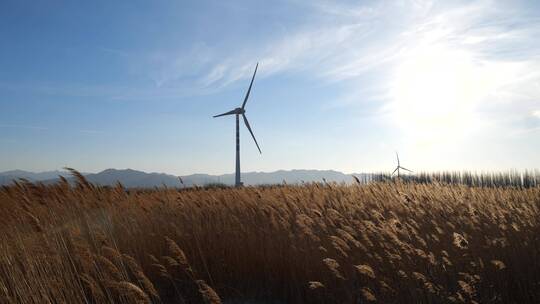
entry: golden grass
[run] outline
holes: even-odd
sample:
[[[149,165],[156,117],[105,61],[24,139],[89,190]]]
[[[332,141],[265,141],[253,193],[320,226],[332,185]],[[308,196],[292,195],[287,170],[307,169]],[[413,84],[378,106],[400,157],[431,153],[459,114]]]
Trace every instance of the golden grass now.
[[[288,303],[540,303],[540,188],[472,188],[467,186],[405,183],[379,183],[350,186],[326,184],[225,189],[185,189],[126,190],[119,186],[112,188],[93,186],[80,175],[78,185],[72,187],[66,181],[50,186],[22,182],[0,189],[0,303],[219,303],[223,300],[249,300]]]

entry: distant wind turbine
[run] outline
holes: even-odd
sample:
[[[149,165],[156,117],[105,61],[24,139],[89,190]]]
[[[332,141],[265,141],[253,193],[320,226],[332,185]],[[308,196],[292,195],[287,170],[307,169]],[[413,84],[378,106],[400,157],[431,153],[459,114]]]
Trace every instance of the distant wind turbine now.
[[[214,118],[229,115],[236,115],[236,159],[235,182],[236,187],[242,186],[240,168],[240,141],[239,118],[240,114],[243,118],[244,122],[252,137],[260,153],[262,154],[261,150],[254,135],[249,123],[245,114],[245,107],[248,100],[253,83],[258,67],[258,63],[257,63],[252,79],[243,102],[242,106],[228,112],[221,114],[213,116]]]
[[[397,175],[399,179],[400,177],[400,169],[402,169],[408,171],[412,173],[413,171],[410,170],[405,168],[400,165],[400,161],[398,153],[396,151],[397,162],[397,166],[396,168],[392,173],[393,176],[396,171],[397,171]]]

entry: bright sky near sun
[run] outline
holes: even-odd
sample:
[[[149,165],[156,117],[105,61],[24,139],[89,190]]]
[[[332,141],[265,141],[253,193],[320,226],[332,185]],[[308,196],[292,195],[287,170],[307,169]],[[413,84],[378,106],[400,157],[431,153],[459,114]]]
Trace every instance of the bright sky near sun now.
[[[175,174],[206,173],[229,173],[234,171],[234,116],[210,118],[240,106],[256,63],[260,64],[246,112],[262,150],[261,156],[243,125],[241,131],[242,171],[272,171],[282,169],[332,169],[348,172],[390,171],[394,166],[394,151],[399,151],[402,165],[413,170],[496,170],[538,168],[540,163],[540,1],[333,1],[327,0],[223,1],[21,1],[1,0],[0,4],[0,171],[15,169],[42,171],[69,166],[85,172],[95,172],[108,168],[127,168]]]

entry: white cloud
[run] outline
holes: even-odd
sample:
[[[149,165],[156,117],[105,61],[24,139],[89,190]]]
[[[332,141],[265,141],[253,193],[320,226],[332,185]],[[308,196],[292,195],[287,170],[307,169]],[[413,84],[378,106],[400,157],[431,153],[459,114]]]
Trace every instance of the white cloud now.
[[[397,123],[398,129],[414,144],[422,146],[452,142],[479,132],[491,132],[504,121],[505,128],[498,131],[509,134],[528,130],[522,122],[508,117],[521,117],[540,107],[540,44],[535,37],[540,37],[540,20],[528,18],[526,11],[516,5],[498,1],[451,2],[423,1],[376,2],[372,5],[339,4],[322,0],[305,4],[315,9],[318,16],[313,23],[304,25],[283,37],[270,39],[265,45],[252,47],[239,54],[224,54],[211,60],[213,68],[204,76],[203,84],[221,88],[236,81],[250,78],[255,60],[261,62],[260,77],[284,73],[292,73],[330,83],[345,82],[349,84],[333,104],[322,108],[327,109],[364,103],[368,100],[380,104],[380,109],[370,108],[377,113],[386,113],[385,118]]]
[[[39,131],[45,131],[49,130],[47,127],[31,125],[15,124],[0,124],[0,128],[6,128],[25,129]]]
[[[180,51],[156,51],[140,63],[139,70],[145,70],[153,82],[153,86],[137,88],[67,88],[78,94],[110,95],[115,99],[176,98],[182,95],[216,92],[240,80],[248,79],[252,74],[255,62],[260,61],[259,77],[263,78],[278,74],[291,73],[332,84],[346,82],[333,104],[321,108],[355,106],[357,102],[370,101],[379,105],[378,113],[394,112],[394,118],[406,111],[417,123],[401,119],[399,126],[405,132],[420,134],[428,129],[434,138],[439,131],[450,132],[460,125],[479,126],[480,116],[484,125],[491,125],[505,118],[507,114],[520,116],[540,108],[540,43],[534,38],[540,36],[540,21],[527,17],[527,12],[518,7],[499,1],[450,2],[410,0],[370,2],[370,5],[319,0],[305,2],[306,12],[313,15],[310,21],[262,41],[241,41],[242,49],[221,50],[201,42]],[[435,120],[440,128],[428,128]],[[432,117],[426,120],[422,115],[427,111]]]
[[[513,25],[519,18],[515,12],[500,8],[493,1],[482,1],[453,8],[434,5],[432,1],[403,1],[399,4],[382,1],[370,6],[346,6],[324,1],[319,1],[314,4],[307,4],[318,8],[319,22],[305,24],[283,37],[270,39],[265,45],[249,47],[239,54],[226,53],[213,58],[214,65],[219,67],[221,77],[212,77],[216,83],[220,79],[227,84],[242,78],[248,78],[250,74],[242,63],[260,60],[265,66],[261,73],[273,74],[279,72],[287,72],[299,69],[308,71],[311,75],[320,76],[330,80],[341,80],[359,76],[382,64],[398,60],[403,53],[420,43],[425,44],[437,43],[443,41],[453,47],[474,49],[488,57],[496,55],[497,51],[506,49],[517,40],[530,39],[533,31],[540,31],[532,25],[529,27],[517,28]],[[328,15],[346,16],[346,18],[324,18]],[[208,74],[215,76],[215,67]],[[489,20],[499,20],[494,23]]]

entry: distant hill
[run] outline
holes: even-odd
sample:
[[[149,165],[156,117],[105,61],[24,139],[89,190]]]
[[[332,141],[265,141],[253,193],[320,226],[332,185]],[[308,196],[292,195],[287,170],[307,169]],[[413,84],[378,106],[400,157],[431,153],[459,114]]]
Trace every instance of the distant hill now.
[[[322,182],[324,178],[327,182],[348,183],[354,182],[352,176],[338,171],[328,170],[281,170],[273,172],[248,172],[242,174],[242,179],[245,185],[278,184],[285,182],[290,184],[294,184],[304,182]],[[181,187],[180,179],[176,176],[162,173],[150,173],[129,169],[108,169],[98,173],[83,174],[88,181],[95,184],[104,185],[114,185],[118,182],[122,183],[125,187],[141,187],[145,188],[158,187],[165,185],[168,187]],[[71,182],[75,180],[66,171],[56,171],[36,173],[17,170],[0,173],[0,184],[10,184],[14,179],[25,178],[33,182],[40,181],[46,183],[53,183],[58,181],[58,175],[66,176]],[[185,186],[216,184],[218,183],[229,185],[234,185],[234,174],[215,175],[201,174],[194,174],[180,177]],[[354,174],[357,176],[365,176],[365,174]]]
[[[161,186],[165,185],[168,187],[178,187],[180,184],[178,177],[161,173],[147,173],[130,169],[119,170],[115,169],[108,169],[95,174],[88,174],[84,177],[91,183],[102,185],[114,185],[119,182],[126,187],[132,188],[133,187],[139,187],[143,188]]]
[[[322,182],[323,178],[328,182],[349,183],[353,182],[352,176],[338,171],[328,170],[281,170],[273,172],[250,172],[242,173],[242,180],[245,185],[278,184],[285,182],[290,184],[294,184],[304,182]],[[194,184],[201,185],[212,183],[221,183],[233,186],[235,177],[234,174],[217,175],[197,174],[193,175],[183,176],[181,177],[186,185],[190,185]]]
[[[50,171],[40,172],[36,173],[27,171],[19,170],[14,170],[10,171],[0,172],[0,185],[5,185],[10,183],[14,180],[23,178],[33,182],[43,181],[52,179],[56,179],[60,176],[69,177],[70,173],[66,171]]]

